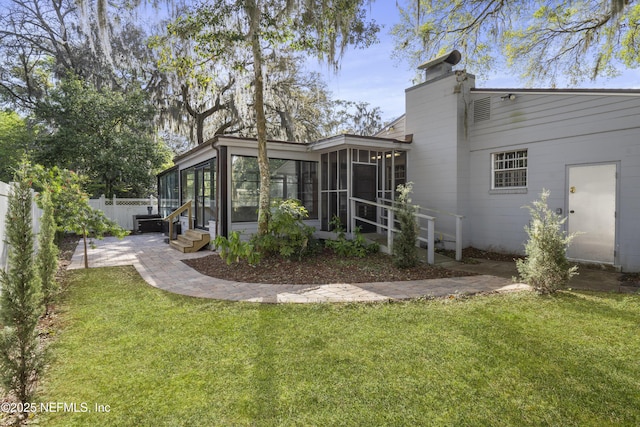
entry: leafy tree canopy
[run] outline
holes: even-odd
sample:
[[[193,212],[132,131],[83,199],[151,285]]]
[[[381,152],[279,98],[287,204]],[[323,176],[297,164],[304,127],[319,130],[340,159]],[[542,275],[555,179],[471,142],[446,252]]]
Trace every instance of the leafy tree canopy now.
[[[8,182],[12,180],[13,176],[17,169],[21,159],[26,154],[32,135],[25,121],[16,113],[12,111],[0,111],[0,181]]]
[[[373,107],[369,104],[365,102],[358,102],[342,100],[333,101],[332,121],[330,122],[329,133],[331,135],[342,133],[352,134],[366,136],[372,136],[384,126],[381,117],[382,113],[380,107]]]
[[[155,137],[152,124],[153,111],[144,92],[134,88],[125,93],[104,88],[100,90],[71,75],[61,83],[60,87],[52,91],[51,96],[38,104],[35,114],[49,125],[49,132],[42,135],[37,142],[37,149],[34,153],[34,161],[49,167],[55,166],[74,170],[88,176],[89,180],[87,189],[94,194],[104,194],[109,197],[115,194],[127,197],[146,197],[154,188],[155,174],[169,163],[171,155],[163,142]]]
[[[480,75],[502,63],[498,56],[503,56],[507,65],[518,71],[523,79],[530,84],[534,82],[555,85],[559,77],[565,78],[571,84],[598,77],[616,75],[616,62],[632,68],[640,66],[640,3],[636,0],[580,0],[576,1],[554,0],[405,0],[405,7],[400,7],[401,22],[395,25],[392,30],[396,46],[395,57],[409,60],[412,67],[455,48],[460,50],[467,65]]]

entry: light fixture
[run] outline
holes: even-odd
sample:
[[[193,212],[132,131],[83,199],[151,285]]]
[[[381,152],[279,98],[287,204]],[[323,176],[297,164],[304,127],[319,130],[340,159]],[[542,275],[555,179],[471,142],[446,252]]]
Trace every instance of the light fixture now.
[[[516,95],[511,93],[510,94],[506,94],[500,97],[501,101],[505,101],[508,100],[512,101],[516,99]]]

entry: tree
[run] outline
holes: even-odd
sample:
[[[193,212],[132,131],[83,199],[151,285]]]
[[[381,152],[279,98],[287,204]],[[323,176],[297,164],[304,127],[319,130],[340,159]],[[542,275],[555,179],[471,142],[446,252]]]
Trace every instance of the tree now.
[[[48,123],[50,131],[42,135],[37,142],[37,150],[33,157],[36,162],[49,167],[55,166],[75,170],[89,177],[89,191],[94,194],[105,194],[108,198],[116,194],[134,197],[146,197],[155,188],[155,174],[170,161],[171,154],[163,142],[154,136],[152,122],[153,110],[142,90],[131,88],[126,94],[106,88],[96,90],[92,85],[70,75],[45,101],[39,103],[36,112],[37,116]]]
[[[105,235],[110,234],[122,239],[129,233],[117,224],[104,216],[103,211],[95,210],[90,206],[88,196],[82,189],[84,178],[74,172],[56,167],[47,169],[40,165],[27,165],[28,175],[33,181],[35,187],[39,189],[46,189],[50,194],[54,210],[54,217],[59,231],[75,233],[83,237],[84,253],[84,266],[88,269],[88,238],[102,239]]]
[[[559,289],[566,287],[571,277],[577,274],[577,266],[571,266],[566,256],[566,251],[575,235],[568,235],[562,229],[565,219],[548,208],[547,200],[550,194],[548,190],[543,190],[539,200],[534,201],[531,206],[526,206],[531,214],[530,225],[525,227],[529,239],[525,246],[525,252],[527,256],[524,260],[517,260],[516,265],[521,279],[540,293],[553,293]]]
[[[331,121],[328,134],[332,135],[342,133],[352,134],[366,136],[371,136],[380,131],[383,126],[381,115],[381,109],[378,107],[371,107],[369,103],[365,102],[358,102],[342,100],[333,101],[333,117]]]
[[[191,137],[196,140],[198,145],[215,135],[228,134],[251,137],[256,135],[256,116],[253,108],[253,76],[250,70],[251,58],[246,49],[229,44],[224,48],[210,43],[210,35],[206,30],[213,21],[216,25],[224,14],[199,14],[195,16],[182,16],[167,26],[167,34],[154,37],[151,44],[158,50],[159,65],[170,77],[173,85],[180,87],[181,101],[195,126],[191,128]],[[305,57],[293,51],[279,50],[270,52],[264,57],[265,81],[265,112],[268,138],[292,141],[310,141],[325,136],[322,124],[329,121],[330,103],[326,85],[318,73],[304,71]],[[234,31],[236,22],[228,20],[218,25],[227,25],[230,31]]]
[[[412,191],[412,182],[405,185],[398,185],[398,199],[396,205],[397,209],[395,215],[400,227],[400,232],[393,242],[393,261],[395,266],[399,268],[410,268],[416,266],[419,261],[416,249],[416,244],[418,236],[418,225],[415,217],[416,207],[412,205],[410,195]]]
[[[616,60],[628,67],[638,67],[640,63],[640,3],[634,0],[596,0],[592,1],[530,0],[459,0],[455,1],[407,0],[404,8],[400,7],[401,21],[391,29],[395,39],[395,57],[408,59],[412,67],[454,48],[461,50],[465,61],[480,73],[501,63],[496,60],[500,52],[506,59],[506,64],[522,72],[521,76],[529,82],[548,82],[554,86],[559,76],[568,77],[571,84],[576,84],[586,78],[614,75]]]
[[[32,133],[25,122],[17,113],[10,111],[0,111],[0,181],[8,182],[11,181],[15,171],[18,167],[23,156],[27,154],[32,137]]]
[[[255,114],[260,184],[258,235],[268,233],[269,194],[270,180],[267,147],[267,125],[264,72],[265,58],[283,51],[302,51],[314,55],[336,68],[347,45],[363,46],[372,43],[378,30],[377,24],[365,22],[364,0],[312,0],[301,2],[286,0],[255,0],[237,1],[216,0],[198,7],[191,14],[180,19],[179,24],[190,31],[201,42],[201,48],[215,55],[225,52],[250,52],[253,75],[253,110]]]
[[[57,295],[58,289],[58,284],[55,277],[57,272],[58,264],[58,249],[55,243],[56,232],[57,228],[54,217],[54,206],[51,197],[51,192],[47,189],[40,194],[40,204],[43,209],[43,213],[40,219],[40,231],[38,237],[37,270],[41,282],[42,298],[42,304],[45,310],[45,314],[49,314],[49,307]]]
[[[166,95],[167,82],[155,64],[153,52],[146,43],[147,31],[135,23],[140,21],[131,3],[115,1],[109,3],[102,1],[90,2],[109,12],[108,29],[103,30],[107,21],[98,21],[98,16],[83,13],[88,6],[72,0],[7,0],[0,11],[0,99],[9,103],[22,113],[31,111],[57,85],[58,81],[70,73],[80,76],[98,88],[108,87],[113,90],[125,91],[132,85],[139,85],[159,106]]]
[[[3,327],[0,343],[0,378],[5,389],[14,393],[21,404],[29,402],[35,391],[37,375],[41,371],[43,360],[42,353],[39,349],[36,328],[41,311],[40,284],[34,265],[34,238],[32,228],[32,198],[30,184],[25,173],[23,169],[15,175],[16,184],[12,188],[9,198],[9,204],[6,218],[8,251],[8,271],[0,270],[1,295],[0,300],[0,317]]]

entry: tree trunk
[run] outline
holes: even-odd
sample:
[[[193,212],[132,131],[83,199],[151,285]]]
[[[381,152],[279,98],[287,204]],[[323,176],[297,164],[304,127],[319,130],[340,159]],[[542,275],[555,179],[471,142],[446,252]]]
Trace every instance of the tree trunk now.
[[[250,26],[249,35],[252,49],[254,64],[255,93],[254,106],[256,114],[258,154],[258,161],[260,176],[259,209],[258,214],[258,234],[262,235],[266,234],[268,230],[270,199],[270,174],[267,150],[266,129],[266,119],[264,107],[264,87],[262,67],[262,53],[260,41],[260,22],[261,12],[258,4],[259,0],[248,0],[246,3],[247,13],[250,19]]]
[[[87,233],[86,229],[83,233],[84,253],[84,268],[86,269],[90,268],[88,266],[88,258],[87,239]]]

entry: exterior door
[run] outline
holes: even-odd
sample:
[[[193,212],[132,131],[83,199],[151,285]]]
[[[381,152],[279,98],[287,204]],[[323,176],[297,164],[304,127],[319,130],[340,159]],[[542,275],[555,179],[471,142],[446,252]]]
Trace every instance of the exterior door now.
[[[617,164],[584,165],[568,166],[568,233],[580,233],[574,240],[567,253],[568,258],[576,260],[611,264],[615,263],[617,171]]]
[[[361,164],[353,163],[353,197],[376,202],[377,185],[376,173],[377,171],[376,165]],[[355,215],[375,222],[377,218],[377,207],[361,203],[356,203],[356,210]],[[356,226],[361,227],[361,232],[376,232],[376,226],[360,221],[356,221]]]
[[[196,168],[195,173],[196,188],[195,189],[195,220],[197,228],[208,228],[208,223],[212,218],[211,199],[212,201],[212,180],[210,164],[208,163],[203,166]]]

